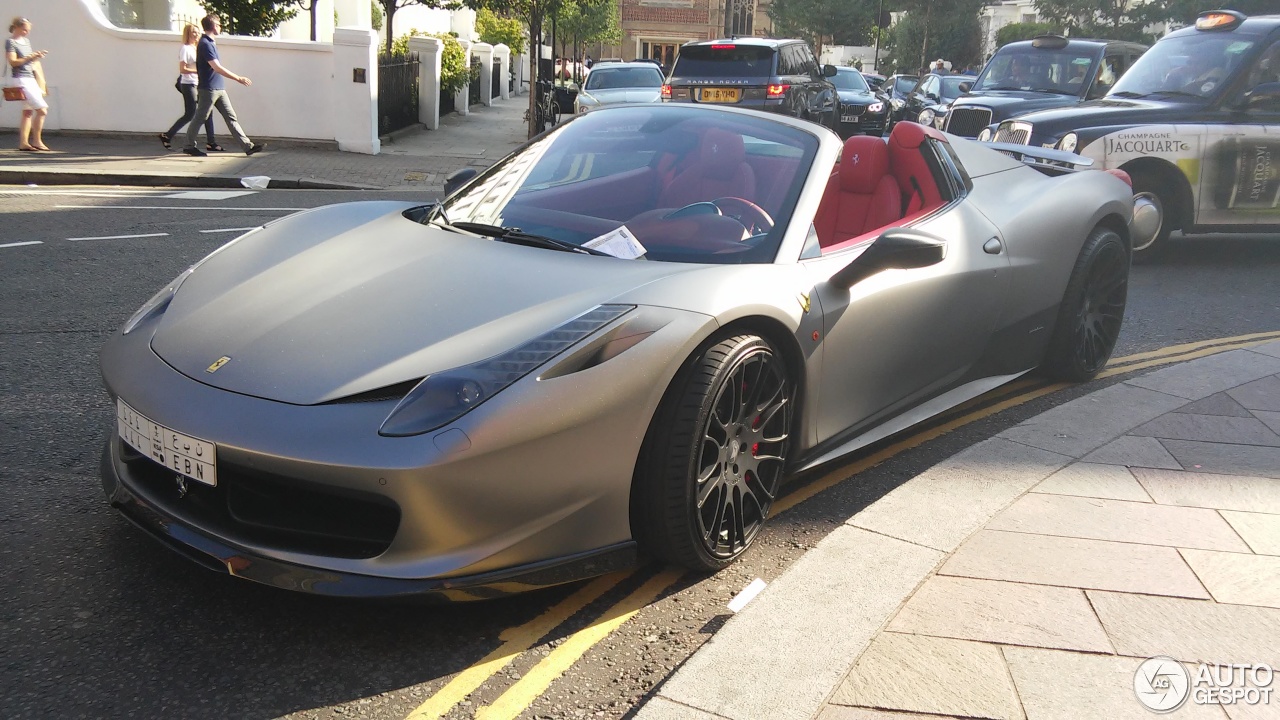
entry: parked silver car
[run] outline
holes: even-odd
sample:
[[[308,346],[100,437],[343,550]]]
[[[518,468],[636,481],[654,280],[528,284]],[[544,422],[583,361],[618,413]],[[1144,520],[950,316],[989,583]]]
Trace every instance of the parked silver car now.
[[[609,105],[636,103],[655,103],[660,101],[663,76],[659,67],[651,62],[632,62],[628,63],[596,63],[589,72],[582,88],[577,94],[574,105],[574,114],[580,114]]]

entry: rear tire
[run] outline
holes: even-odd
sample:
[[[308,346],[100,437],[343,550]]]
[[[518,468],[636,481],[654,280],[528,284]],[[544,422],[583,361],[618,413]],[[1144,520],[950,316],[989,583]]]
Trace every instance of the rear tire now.
[[[1134,197],[1145,197],[1153,202],[1160,211],[1161,223],[1159,229],[1153,238],[1146,242],[1133,246],[1133,263],[1144,264],[1158,260],[1167,250],[1172,227],[1170,212],[1176,205],[1177,194],[1173,186],[1167,181],[1151,170],[1147,169],[1130,172]]]
[[[782,481],[791,442],[795,382],[778,351],[764,338],[750,333],[712,339],[690,358],[677,376],[651,424],[634,478],[631,508],[632,532],[645,553],[695,570],[716,571],[730,564],[747,550],[764,523]]]
[[[1130,256],[1125,243],[1116,232],[1104,227],[1095,227],[1086,240],[1075,265],[1063,298],[1043,366],[1046,373],[1053,379],[1070,382],[1080,382],[1093,378],[1106,364],[1114,348],[1122,323],[1126,303]]]

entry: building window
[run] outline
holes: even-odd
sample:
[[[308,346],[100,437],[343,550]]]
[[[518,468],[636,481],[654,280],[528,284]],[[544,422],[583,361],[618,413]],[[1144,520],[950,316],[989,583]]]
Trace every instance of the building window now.
[[[754,0],[726,0],[726,34],[732,36],[751,36],[754,31],[754,15],[755,5]]]

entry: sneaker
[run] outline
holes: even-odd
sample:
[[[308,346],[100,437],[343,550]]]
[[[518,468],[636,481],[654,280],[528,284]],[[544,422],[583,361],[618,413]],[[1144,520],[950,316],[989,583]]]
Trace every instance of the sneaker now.
[[[195,147],[189,147],[187,148],[183,148],[183,152],[189,155],[193,156],[202,157],[207,156],[207,153]]]
[[[253,144],[253,145],[245,151],[246,156],[250,156],[254,154],[259,152],[265,148],[265,144],[261,143]]]

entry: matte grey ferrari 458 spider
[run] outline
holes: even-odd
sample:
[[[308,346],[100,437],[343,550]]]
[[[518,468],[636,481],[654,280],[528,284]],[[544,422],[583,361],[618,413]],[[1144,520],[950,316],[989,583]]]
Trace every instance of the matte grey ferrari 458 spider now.
[[[824,127],[776,115],[713,107],[655,105],[599,109],[534,140],[432,205],[379,201],[340,204],[301,212],[247,233],[197,263],[149,300],[102,348],[102,371],[118,415],[103,461],[103,486],[111,504],[151,535],[207,567],[278,587],[332,595],[481,598],[589,577],[653,557],[705,571],[724,567],[751,546],[786,478],[865,446],[1036,368],[1068,380],[1085,380],[1104,367],[1120,330],[1126,298],[1133,194],[1122,175],[1071,166],[1074,155],[1017,146],[1020,158],[907,122],[886,138],[858,136],[844,142]]]

